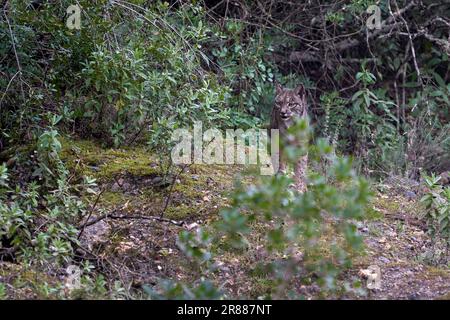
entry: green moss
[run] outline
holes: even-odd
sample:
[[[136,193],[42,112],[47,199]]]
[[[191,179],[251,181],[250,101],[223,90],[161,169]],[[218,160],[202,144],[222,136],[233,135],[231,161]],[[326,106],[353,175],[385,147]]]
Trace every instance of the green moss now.
[[[250,297],[253,298],[261,297],[269,298],[272,293],[272,290],[276,287],[276,283],[273,279],[267,278],[255,278],[252,282],[250,294]]]
[[[273,271],[272,268],[272,266],[268,264],[260,262],[261,263],[257,263],[254,268],[253,268],[249,271],[251,276],[258,278],[262,278],[269,277]]]
[[[104,148],[91,141],[81,140],[71,140],[67,138],[61,138],[61,142],[63,147],[61,153],[61,157],[66,163],[69,169],[77,170],[80,174],[92,176],[103,181],[111,181],[115,175],[127,172],[133,175],[139,176],[155,174],[160,174],[160,168],[155,165],[155,161],[150,157],[150,153],[142,146],[130,148],[126,147],[120,149]]]
[[[195,212],[194,208],[191,207],[184,204],[182,204],[178,206],[172,206],[168,207],[166,212],[165,213],[165,217],[170,219],[177,220],[181,220],[185,219],[189,216],[194,214]]]
[[[205,182],[200,180],[199,181],[195,181],[191,178],[186,176],[187,177],[181,177],[181,183],[179,183],[175,184],[172,191],[181,195],[183,198],[188,199],[191,201],[194,201],[201,198],[202,196],[202,192],[201,192],[206,186]]]
[[[370,206],[366,209],[366,213],[365,218],[368,220],[379,220],[383,219],[384,216],[383,213],[376,209],[376,208]]]
[[[387,198],[382,197],[378,197],[374,199],[374,203],[373,203],[375,207],[386,211],[390,213],[395,213],[399,211],[400,207],[400,203],[396,201],[391,197],[385,197]]]
[[[450,269],[446,268],[445,269],[431,266],[429,268],[428,266],[427,273],[430,275],[436,277],[450,278]]]
[[[135,176],[142,176],[156,174],[160,173],[158,169],[150,166],[151,161],[149,159],[148,155],[145,156],[139,153],[133,153],[132,155],[128,154],[125,156],[113,156],[109,162],[103,164],[100,170],[95,177],[106,180],[111,180],[114,176],[118,174],[127,172]]]
[[[64,284],[58,279],[50,276],[44,272],[39,270],[27,267],[22,264],[0,263],[0,278],[5,279],[9,285],[13,287],[14,290],[7,292],[8,298],[13,299],[60,299],[64,294],[62,290]]]
[[[148,188],[139,183],[139,179],[154,176],[163,176],[164,174],[159,166],[155,156],[151,155],[145,147],[137,146],[131,148],[125,147],[120,149],[106,148],[99,145],[94,141],[82,140],[75,140],[62,136],[61,141],[63,147],[61,156],[71,171],[80,175],[88,175],[98,179],[99,183],[107,186],[106,190],[100,198],[99,207],[118,207],[126,204],[126,210],[131,211],[135,209],[140,210],[144,214],[158,214],[164,205],[169,188],[161,189]],[[221,196],[232,189],[234,175],[243,169],[237,166],[213,165],[191,165],[189,170],[178,177],[180,181],[175,184],[172,192],[171,201],[165,213],[165,217],[176,220],[182,220],[194,215],[215,213],[229,201]],[[133,189],[138,189],[139,193],[131,193],[129,189],[112,191],[111,186],[118,177],[123,176]],[[131,175],[132,179],[128,180]]]
[[[102,194],[100,201],[101,204],[109,206],[115,206],[123,204],[127,202],[128,199],[129,201],[131,197],[121,192],[117,192],[107,191]]]

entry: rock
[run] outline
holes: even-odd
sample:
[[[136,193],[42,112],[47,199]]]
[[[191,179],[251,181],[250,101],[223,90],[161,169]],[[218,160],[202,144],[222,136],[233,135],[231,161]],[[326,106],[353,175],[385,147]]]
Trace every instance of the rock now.
[[[365,226],[364,225],[362,222],[358,221],[357,220],[355,224],[357,228],[357,229],[361,229]]]
[[[164,188],[168,187],[169,186],[174,182],[175,182],[173,177],[167,177],[166,179],[162,178],[164,177],[158,176],[154,178],[153,177],[151,184],[152,182],[153,187]]]
[[[122,189],[125,190],[125,191],[130,189],[131,188],[131,184],[130,184],[126,182],[122,184]]]
[[[81,243],[91,249],[96,245],[100,243],[107,242],[108,240],[108,236],[110,232],[110,226],[103,220],[102,220],[94,224],[85,228],[82,234]]]
[[[424,235],[424,231],[420,230],[418,231],[414,231],[413,234],[418,237],[420,237]]]
[[[407,190],[407,191],[404,192],[404,196],[409,200],[410,200],[410,201],[415,199],[417,196],[415,192]]]
[[[150,168],[157,168],[158,166],[159,165],[155,162],[153,162],[149,164]]]
[[[445,171],[447,172],[444,172],[440,174],[440,178],[439,183],[444,186],[449,185],[450,185],[450,171]]]
[[[119,192],[121,188],[117,183],[114,183],[111,188],[111,191],[114,192]]]
[[[193,223],[192,223],[186,226],[186,229],[190,231],[200,226],[199,225],[199,224],[195,222]]]
[[[158,176],[154,178],[151,180],[151,183],[154,185],[156,185],[160,183],[163,181],[162,177]]]
[[[387,235],[390,237],[397,237],[397,233],[394,231],[389,231],[388,233],[387,231]]]

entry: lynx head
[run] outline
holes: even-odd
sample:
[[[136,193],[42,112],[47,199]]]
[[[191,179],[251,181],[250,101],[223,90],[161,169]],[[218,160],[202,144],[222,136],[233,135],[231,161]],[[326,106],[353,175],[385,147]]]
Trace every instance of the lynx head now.
[[[306,117],[307,113],[307,101],[305,88],[301,84],[294,89],[290,89],[284,88],[278,83],[276,83],[276,87],[275,108],[281,120],[286,122],[296,117]]]

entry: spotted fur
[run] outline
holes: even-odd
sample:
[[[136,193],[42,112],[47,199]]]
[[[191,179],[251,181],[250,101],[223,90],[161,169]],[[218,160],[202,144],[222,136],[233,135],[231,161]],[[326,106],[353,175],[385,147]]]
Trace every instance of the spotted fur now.
[[[300,143],[297,141],[292,141],[291,137],[286,133],[288,129],[301,118],[307,118],[307,103],[306,92],[304,86],[300,85],[294,89],[283,88],[280,84],[276,83],[276,94],[274,106],[271,115],[271,129],[279,129],[280,137],[285,144]],[[294,165],[294,177],[296,189],[300,192],[306,191],[306,173],[308,160],[308,156],[306,155],[298,160]],[[286,169],[286,163],[281,157],[280,160],[279,173],[285,173]]]

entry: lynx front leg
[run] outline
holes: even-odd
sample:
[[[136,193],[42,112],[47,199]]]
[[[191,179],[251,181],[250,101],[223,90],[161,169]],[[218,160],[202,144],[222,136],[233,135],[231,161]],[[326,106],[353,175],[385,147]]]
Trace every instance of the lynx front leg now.
[[[277,159],[272,158],[272,164],[276,175],[285,175],[286,173],[286,163],[283,158],[281,154],[277,154]]]
[[[286,165],[285,161],[282,160],[280,156],[279,168],[278,173],[278,174],[282,174],[282,175],[286,174]]]
[[[301,193],[302,193],[306,192],[307,188],[306,179],[308,157],[307,155],[302,157],[297,162],[294,167],[294,176],[296,189]]]

